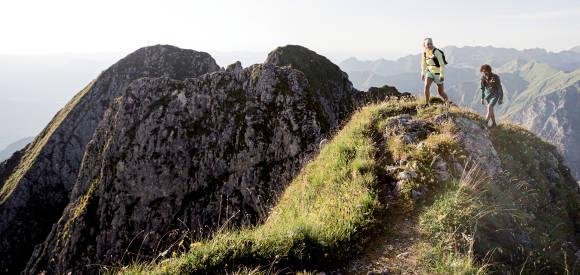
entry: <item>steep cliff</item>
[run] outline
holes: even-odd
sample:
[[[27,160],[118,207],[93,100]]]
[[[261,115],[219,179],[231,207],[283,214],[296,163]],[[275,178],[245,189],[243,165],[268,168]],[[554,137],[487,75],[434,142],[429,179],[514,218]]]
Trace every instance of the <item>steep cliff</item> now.
[[[197,76],[220,69],[212,58],[206,53],[180,49],[172,46],[159,45],[140,49],[124,58],[106,70],[73,98],[63,109],[59,111],[48,125],[27,147],[6,161],[9,165],[3,166],[1,178],[3,182],[0,197],[0,238],[0,270],[11,272],[19,271],[25,264],[32,251],[34,245],[42,241],[50,231],[52,224],[57,221],[69,200],[69,195],[76,179],[86,145],[93,136],[94,131],[113,99],[119,96],[129,83],[137,78],[165,76],[176,79]]]
[[[555,144],[563,155],[567,165],[572,169],[572,174],[576,179],[580,179],[580,119],[580,108],[580,70],[567,73],[547,69],[545,65],[532,62],[517,67],[510,75],[524,80],[529,84],[521,88],[518,94],[512,97],[508,107],[505,107],[505,113],[502,118],[515,122],[529,129],[538,135]]]

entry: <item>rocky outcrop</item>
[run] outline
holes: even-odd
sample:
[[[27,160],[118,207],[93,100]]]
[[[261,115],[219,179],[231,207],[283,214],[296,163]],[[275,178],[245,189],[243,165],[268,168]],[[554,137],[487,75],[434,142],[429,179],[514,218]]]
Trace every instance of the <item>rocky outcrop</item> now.
[[[183,81],[176,81],[165,78],[139,80],[134,82],[108,112],[87,148],[71,200],[58,224],[53,229],[46,242],[37,248],[27,267],[27,274],[47,270],[51,273],[77,273],[96,272],[97,265],[132,259],[132,255],[151,256],[162,251],[187,236],[199,236],[225,223],[247,225],[255,222],[278,194],[300,169],[305,158],[315,150],[323,132],[309,82],[302,72],[287,67],[282,68],[269,64],[257,65],[244,69],[237,63],[226,70]]]
[[[340,70],[340,68],[325,57],[318,54],[302,46],[288,45],[289,46],[280,47],[271,52],[264,63],[279,66],[289,66],[302,72],[308,80],[314,97],[316,98],[321,109],[317,111],[317,114],[322,121],[321,127],[326,131],[329,127],[337,125],[352,112],[361,94],[358,90],[354,89],[346,73]]]
[[[383,134],[384,138],[395,136],[399,136],[404,143],[409,144],[415,144],[419,141],[425,139],[429,133],[433,130],[433,127],[424,122],[420,120],[413,120],[410,114],[404,114],[388,120],[384,129]]]
[[[4,179],[0,197],[0,252],[0,269],[4,272],[16,272],[23,268],[35,244],[41,242],[51,230],[51,225],[57,221],[69,200],[69,195],[76,179],[86,145],[92,137],[95,129],[113,99],[120,96],[122,92],[133,80],[143,77],[155,77],[164,76],[176,79],[197,76],[220,69],[212,58],[206,53],[180,49],[172,46],[159,45],[140,49],[121,60],[105,71],[72,99],[53,119],[21,154],[16,154],[6,162],[13,164],[3,170],[0,179]]]
[[[366,104],[371,103],[377,103],[382,101],[389,100],[389,98],[394,98],[409,97],[412,95],[407,92],[401,93],[393,86],[384,85],[380,87],[370,87],[367,92],[363,94],[362,102]]]

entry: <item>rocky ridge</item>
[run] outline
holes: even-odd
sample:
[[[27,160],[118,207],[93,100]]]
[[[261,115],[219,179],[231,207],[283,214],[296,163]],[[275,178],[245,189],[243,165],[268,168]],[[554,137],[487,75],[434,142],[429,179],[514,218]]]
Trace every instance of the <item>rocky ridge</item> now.
[[[23,268],[35,244],[41,242],[49,232],[52,224],[57,221],[69,200],[69,196],[75,182],[86,145],[92,137],[97,126],[113,99],[121,95],[123,91],[133,80],[143,77],[157,77],[164,76],[176,79],[181,79],[219,70],[213,58],[206,53],[180,49],[172,46],[159,45],[140,49],[124,58],[105,71],[72,99],[53,119],[46,127],[29,145],[2,164],[1,175],[0,210],[0,252],[3,256],[0,260],[0,270],[11,272]]]
[[[342,121],[366,95],[354,89],[346,74],[325,58],[301,46],[285,46],[272,51],[264,64],[243,68],[240,63],[231,64],[226,70],[180,81],[164,78],[135,80],[123,95],[110,108],[87,148],[71,198],[71,202],[45,242],[38,246],[28,263],[26,274],[45,270],[56,273],[97,271],[96,263],[105,265],[138,257],[151,257],[186,237],[207,235],[226,222],[232,225],[253,225],[272,204],[276,197],[316,150],[319,141]],[[390,88],[389,95],[397,95]]]

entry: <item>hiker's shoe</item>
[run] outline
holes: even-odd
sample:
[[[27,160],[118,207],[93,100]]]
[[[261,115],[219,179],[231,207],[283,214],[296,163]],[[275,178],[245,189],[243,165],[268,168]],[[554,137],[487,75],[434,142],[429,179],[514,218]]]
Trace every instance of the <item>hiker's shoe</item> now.
[[[420,106],[419,105],[419,109],[421,109],[426,108],[430,106],[430,104],[424,104]]]

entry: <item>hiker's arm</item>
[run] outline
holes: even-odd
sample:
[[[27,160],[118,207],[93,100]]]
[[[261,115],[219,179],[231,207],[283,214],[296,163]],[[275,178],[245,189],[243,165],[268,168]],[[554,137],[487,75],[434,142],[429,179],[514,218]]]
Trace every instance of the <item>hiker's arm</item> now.
[[[436,50],[438,51],[435,51],[435,55],[438,60],[439,64],[440,72],[439,70],[440,76],[440,78],[444,78],[444,70],[445,64],[443,60],[441,51],[440,50]]]
[[[484,104],[484,94],[485,88],[483,84],[483,81],[480,81],[480,85],[481,99],[481,104]]]
[[[498,84],[497,82],[498,89],[497,93],[498,95],[498,99],[500,103],[500,105],[503,100],[503,89],[499,75],[497,76],[497,80]]]

